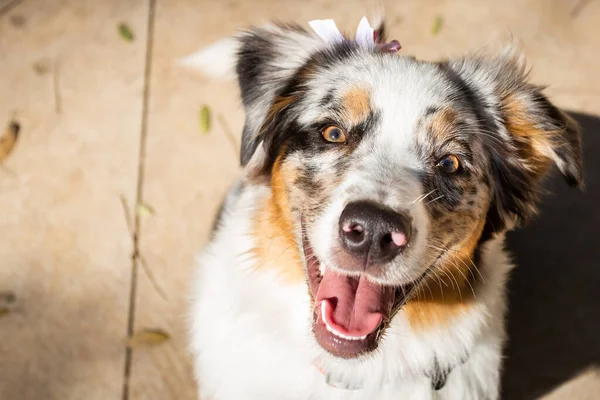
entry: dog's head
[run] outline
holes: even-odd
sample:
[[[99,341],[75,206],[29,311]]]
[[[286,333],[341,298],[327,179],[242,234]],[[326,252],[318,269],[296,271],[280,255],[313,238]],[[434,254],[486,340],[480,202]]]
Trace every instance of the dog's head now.
[[[478,250],[483,243],[531,217],[536,212],[541,180],[554,162],[570,184],[582,186],[582,168],[579,131],[573,121],[549,102],[540,88],[527,82],[527,76],[521,56],[507,52],[494,57],[478,55],[436,63],[360,46],[349,39],[331,45],[295,26],[274,26],[250,30],[238,38],[237,73],[246,114],[241,159],[249,180],[266,182],[272,192],[267,213],[276,234],[287,237],[299,263],[290,262],[285,268],[301,268],[314,305],[313,331],[318,343],[328,352],[340,358],[353,358],[377,348],[382,332],[400,307],[411,313],[412,296],[427,279],[447,280],[446,298],[438,302],[464,304],[478,282],[477,262]],[[413,308],[413,323],[425,323],[427,308]],[[447,294],[453,287],[461,299]]]

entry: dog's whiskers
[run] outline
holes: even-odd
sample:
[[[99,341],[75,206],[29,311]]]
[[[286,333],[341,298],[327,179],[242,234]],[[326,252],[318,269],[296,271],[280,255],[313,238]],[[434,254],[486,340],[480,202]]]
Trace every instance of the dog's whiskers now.
[[[477,273],[483,282],[485,282],[485,279],[481,273],[481,272],[472,259],[468,254],[466,254],[462,251],[455,249],[451,249],[441,242],[437,240],[434,240],[437,244],[441,246],[446,250],[450,252],[454,252],[459,254],[459,255],[467,258],[473,268]],[[457,258],[470,270],[471,268],[467,266],[464,260],[460,257]]]
[[[411,202],[412,205],[415,205],[421,202],[425,199],[430,195],[437,191],[437,189],[434,189],[429,192],[425,194],[420,195]]]
[[[428,205],[432,203],[445,197],[445,195],[441,195],[427,202],[426,205]]]

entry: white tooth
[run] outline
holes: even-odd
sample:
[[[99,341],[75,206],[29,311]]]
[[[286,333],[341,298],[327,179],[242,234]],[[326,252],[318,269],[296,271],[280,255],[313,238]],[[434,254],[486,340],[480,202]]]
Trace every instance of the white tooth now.
[[[336,336],[346,340],[362,340],[366,339],[367,335],[361,336],[348,336],[341,333],[336,330],[331,326],[329,324],[326,317],[326,302],[322,300],[321,305],[321,317],[326,327],[327,331],[331,333]]]

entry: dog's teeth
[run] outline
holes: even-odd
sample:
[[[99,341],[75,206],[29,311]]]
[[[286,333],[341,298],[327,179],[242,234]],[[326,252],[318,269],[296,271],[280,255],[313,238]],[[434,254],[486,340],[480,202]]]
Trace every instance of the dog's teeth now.
[[[345,335],[339,332],[329,325],[329,324],[326,317],[326,302],[322,300],[321,307],[321,317],[328,332],[332,333],[333,335],[343,339],[353,341],[357,341],[366,339],[367,335],[359,336],[351,336]]]
[[[323,263],[322,262],[319,266],[319,274],[322,278],[323,277],[326,269],[326,265]]]

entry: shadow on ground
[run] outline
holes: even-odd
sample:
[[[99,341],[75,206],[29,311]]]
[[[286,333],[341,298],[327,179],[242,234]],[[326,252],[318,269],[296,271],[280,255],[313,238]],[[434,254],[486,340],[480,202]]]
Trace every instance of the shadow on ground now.
[[[544,199],[540,217],[528,227],[510,234],[508,240],[508,247],[514,256],[517,267],[513,272],[509,285],[508,347],[505,352],[506,356],[503,384],[503,398],[512,400],[533,399],[545,394],[590,367],[600,366],[600,159],[600,117],[571,113],[583,128],[584,158],[587,188],[584,194],[568,187],[557,174],[550,179],[547,186],[553,193]]]

